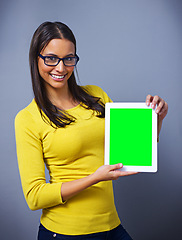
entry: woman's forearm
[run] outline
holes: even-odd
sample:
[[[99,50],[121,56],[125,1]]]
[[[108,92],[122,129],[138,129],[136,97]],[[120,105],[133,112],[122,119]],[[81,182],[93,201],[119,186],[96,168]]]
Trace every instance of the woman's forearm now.
[[[61,188],[61,192],[62,200],[65,201],[72,197],[76,195],[87,188],[97,183],[93,176],[93,174],[90,175],[81,179],[76,180],[68,182],[63,183]]]

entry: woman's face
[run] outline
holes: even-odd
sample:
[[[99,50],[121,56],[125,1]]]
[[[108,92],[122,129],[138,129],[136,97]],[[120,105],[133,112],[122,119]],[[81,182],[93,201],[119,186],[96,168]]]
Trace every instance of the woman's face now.
[[[72,74],[73,70],[74,70],[74,66],[69,67],[64,65],[62,60],[61,60],[57,66],[48,66],[44,64],[44,60],[43,59],[39,57],[38,60],[38,66],[39,72],[42,78],[44,79],[46,88],[48,92],[53,90],[54,89],[59,89],[68,88],[68,80]],[[62,38],[64,39],[55,39],[51,40],[48,44],[40,53],[41,55],[46,56],[52,56],[62,58],[68,57],[75,56],[75,48],[74,44],[70,41],[66,39]]]

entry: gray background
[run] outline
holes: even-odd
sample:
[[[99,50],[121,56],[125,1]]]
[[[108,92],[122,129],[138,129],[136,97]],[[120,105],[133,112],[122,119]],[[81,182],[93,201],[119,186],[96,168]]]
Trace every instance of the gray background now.
[[[178,0],[89,0],[33,0],[29,1],[23,0],[0,0],[0,23],[1,95],[1,113],[0,124],[1,139],[0,198],[0,239],[7,240],[13,239],[24,240],[32,240],[36,238],[41,211],[32,212],[26,205],[22,192],[17,164],[14,131],[14,118],[18,111],[27,106],[33,97],[28,62],[28,54],[30,41],[34,31],[43,21],[62,21],[70,26],[76,36],[78,45],[78,53],[80,60],[78,67],[79,77],[82,85],[89,84],[94,84],[103,88],[114,101],[144,101],[147,94],[159,95],[167,101],[169,105],[168,115],[164,121],[161,133],[158,153],[159,157],[159,170],[157,174],[143,173],[135,176],[123,177],[114,183],[116,207],[123,223],[134,239],[139,240],[161,239],[170,240],[181,239],[182,233],[182,160],[181,148],[182,138],[182,115],[181,111],[182,69],[182,1]]]

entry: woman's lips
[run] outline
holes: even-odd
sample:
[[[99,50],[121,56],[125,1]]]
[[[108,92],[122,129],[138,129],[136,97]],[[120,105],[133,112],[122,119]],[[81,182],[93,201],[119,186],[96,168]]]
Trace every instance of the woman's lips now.
[[[50,75],[53,79],[57,81],[61,81],[64,80],[67,74],[63,75],[50,74]]]

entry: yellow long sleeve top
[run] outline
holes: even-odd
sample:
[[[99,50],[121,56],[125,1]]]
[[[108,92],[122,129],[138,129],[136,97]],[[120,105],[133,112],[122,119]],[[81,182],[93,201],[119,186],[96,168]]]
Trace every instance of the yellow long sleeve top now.
[[[113,193],[112,181],[104,181],[90,187],[63,203],[61,196],[61,186],[63,182],[71,181],[85,177],[96,171],[100,166],[104,164],[104,135],[105,119],[96,117],[92,110],[88,110],[79,105],[66,111],[76,118],[76,122],[63,128],[54,128],[43,120],[35,100],[33,100],[27,107],[19,112],[15,119],[15,128],[18,162],[24,196],[31,210],[42,209],[41,223],[49,230],[57,233],[71,235],[79,235],[105,231],[112,229],[121,224],[115,208]],[[111,101],[105,92],[99,87],[89,85],[84,87],[91,95],[101,98],[103,103]],[[50,183],[46,183],[45,174],[45,164],[50,174]]]

